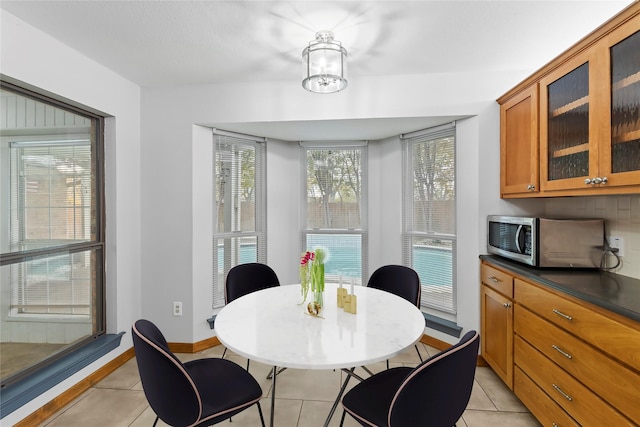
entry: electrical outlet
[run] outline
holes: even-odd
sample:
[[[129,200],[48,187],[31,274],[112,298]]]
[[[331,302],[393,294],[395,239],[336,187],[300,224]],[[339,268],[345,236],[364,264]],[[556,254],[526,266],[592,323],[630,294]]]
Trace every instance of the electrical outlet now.
[[[614,252],[619,256],[624,256],[624,241],[622,237],[614,236],[612,236],[608,238],[609,243],[609,247],[612,249],[617,249],[617,252]]]
[[[176,316],[182,316],[183,312],[182,311],[182,302],[173,302],[173,315]]]

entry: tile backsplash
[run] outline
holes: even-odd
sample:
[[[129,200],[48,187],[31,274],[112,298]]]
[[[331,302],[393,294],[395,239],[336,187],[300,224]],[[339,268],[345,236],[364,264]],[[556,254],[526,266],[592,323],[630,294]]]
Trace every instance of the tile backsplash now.
[[[546,216],[553,217],[596,218],[604,218],[606,236],[617,236],[623,238],[624,246],[624,255],[621,266],[612,271],[618,274],[640,279],[640,195],[623,196],[581,197],[556,198],[547,199],[545,209]],[[615,266],[615,259],[609,255],[606,266]]]

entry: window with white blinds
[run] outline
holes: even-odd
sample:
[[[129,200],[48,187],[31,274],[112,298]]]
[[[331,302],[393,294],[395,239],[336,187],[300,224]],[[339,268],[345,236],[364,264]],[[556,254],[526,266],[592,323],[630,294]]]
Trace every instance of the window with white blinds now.
[[[403,196],[403,262],[416,270],[420,277],[422,288],[422,306],[450,313],[456,313],[456,210],[455,183],[456,179],[455,158],[455,123],[434,128],[402,135],[404,163]]]
[[[27,363],[2,369],[1,387],[36,372],[73,348],[80,348],[104,333],[106,328],[105,302],[105,253],[103,156],[104,118],[93,113],[5,81],[0,80],[0,283],[3,306],[3,342],[28,342],[32,344],[57,344],[55,351],[39,353]]]
[[[10,171],[11,179],[9,252],[20,252],[47,249],[48,254],[10,266],[11,300],[11,315],[43,314],[89,316],[91,304],[91,252],[69,253],[67,248],[61,251],[55,249],[77,243],[95,240],[95,219],[92,215],[93,197],[92,184],[94,171],[92,167],[92,149],[89,139],[60,139],[55,140],[26,140],[10,143]]]
[[[328,254],[325,264],[325,279],[329,282],[339,282],[361,284],[367,272],[367,167],[367,146],[365,142],[349,141],[345,142],[301,142],[301,161],[306,167],[301,168],[304,195],[302,208],[303,222],[301,251],[323,248]]]
[[[214,148],[213,153],[214,183],[215,191],[213,251],[213,308],[224,306],[224,285],[226,276],[230,269],[239,264],[254,262],[266,263],[266,202],[265,191],[266,171],[265,138],[257,138],[218,130],[214,130],[213,137]]]

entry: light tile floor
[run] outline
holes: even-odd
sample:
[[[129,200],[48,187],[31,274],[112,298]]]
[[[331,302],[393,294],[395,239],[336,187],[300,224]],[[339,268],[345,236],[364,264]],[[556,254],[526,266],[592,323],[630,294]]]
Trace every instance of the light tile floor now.
[[[151,427],[156,416],[147,404],[137,370],[136,362],[133,358],[41,425],[51,427],[69,427],[93,425],[103,426]],[[289,368],[277,376],[277,381],[275,425],[281,427],[315,427],[322,426],[338,393],[344,375],[338,371],[294,370]],[[457,423],[458,427],[508,426],[513,427],[536,427],[541,426],[522,404],[489,367],[477,367],[472,395],[466,411]],[[249,370],[258,380],[264,392],[262,408],[268,426],[270,412],[271,382],[266,377],[271,367],[252,361]],[[234,417],[230,427],[255,427],[260,425],[257,408],[253,407]],[[411,348],[390,361],[391,366],[415,366],[419,361],[415,349]],[[224,347],[217,346],[197,354],[178,354],[183,361],[205,357],[221,357]],[[423,357],[435,354],[439,351],[423,344],[418,344]],[[331,427],[338,427],[342,411],[340,405],[330,424]],[[246,359],[228,353],[226,357],[246,367]],[[368,366],[374,373],[385,369],[385,362]],[[344,427],[353,427],[359,425],[347,416]],[[160,420],[157,426],[166,426]],[[227,421],[217,425],[225,426]],[[360,375],[366,374],[358,369]]]

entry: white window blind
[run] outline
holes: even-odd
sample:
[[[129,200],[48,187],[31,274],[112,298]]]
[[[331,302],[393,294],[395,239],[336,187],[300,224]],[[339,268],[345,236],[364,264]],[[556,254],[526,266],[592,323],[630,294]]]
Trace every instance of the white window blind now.
[[[402,136],[404,161],[403,216],[403,262],[416,270],[420,277],[422,288],[422,305],[449,313],[456,313],[456,287],[455,283],[456,257],[455,138],[455,124],[450,124]]]
[[[213,308],[224,306],[224,285],[226,276],[229,270],[236,265],[251,262],[266,263],[266,209],[265,188],[266,172],[265,142],[263,138],[255,138],[223,131],[214,130],[213,139],[214,148],[213,153],[214,183],[215,191],[213,251]]]
[[[11,316],[39,315],[90,316],[92,289],[96,282],[95,251],[72,253],[63,248],[71,244],[96,240],[94,191],[95,168],[93,164],[92,147],[89,139],[67,139],[54,140],[25,140],[10,143],[10,219],[9,252],[18,252],[47,250],[48,254],[8,266],[11,301]]]
[[[301,142],[301,161],[306,167],[302,168],[303,196],[302,214],[304,227],[302,231],[301,251],[312,250],[321,247],[327,251],[328,255],[325,265],[325,277],[327,281],[360,284],[367,273],[367,167],[367,143],[356,141],[344,142]]]

